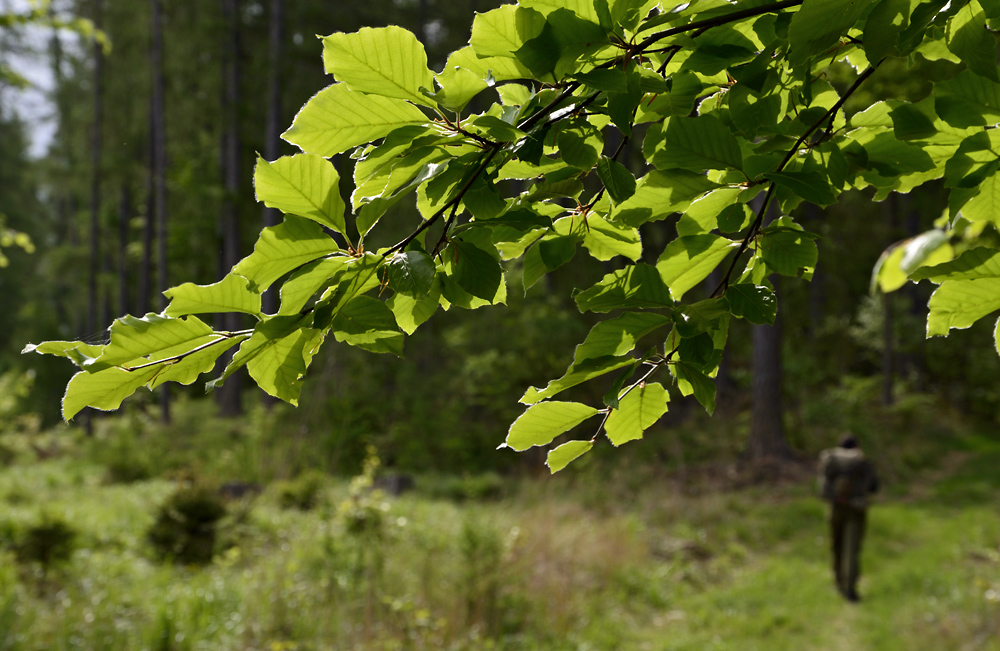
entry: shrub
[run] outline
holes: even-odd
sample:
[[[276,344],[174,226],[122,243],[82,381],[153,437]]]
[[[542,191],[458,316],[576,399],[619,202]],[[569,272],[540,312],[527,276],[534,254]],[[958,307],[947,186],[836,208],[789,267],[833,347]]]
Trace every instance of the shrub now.
[[[39,563],[45,570],[69,560],[76,548],[77,531],[62,518],[45,513],[39,523],[29,526],[23,533],[19,542],[15,547],[15,554],[20,563]]]
[[[220,495],[204,486],[197,485],[180,488],[161,506],[156,520],[146,536],[161,559],[186,564],[206,564],[211,562],[215,551],[219,522],[228,512]]]
[[[327,476],[319,470],[308,470],[292,480],[276,482],[275,488],[280,506],[286,509],[298,509],[306,512],[318,505],[323,489],[327,482]]]

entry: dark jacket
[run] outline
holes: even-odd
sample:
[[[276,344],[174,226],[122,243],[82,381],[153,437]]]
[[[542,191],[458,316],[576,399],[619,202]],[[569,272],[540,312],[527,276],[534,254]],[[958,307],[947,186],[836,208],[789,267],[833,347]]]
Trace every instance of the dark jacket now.
[[[856,508],[867,508],[869,495],[879,489],[879,481],[873,465],[858,448],[844,448],[838,447],[822,451],[820,456],[819,469],[819,478],[823,498],[831,502],[850,505]]]

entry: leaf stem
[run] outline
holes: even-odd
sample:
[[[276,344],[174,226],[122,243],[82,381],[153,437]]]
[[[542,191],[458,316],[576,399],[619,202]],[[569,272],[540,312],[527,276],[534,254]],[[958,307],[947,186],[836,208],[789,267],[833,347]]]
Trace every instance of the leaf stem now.
[[[242,331],[238,332],[214,332],[221,337],[214,340],[198,346],[186,352],[173,356],[132,367],[120,366],[121,369],[130,372],[143,369],[162,364],[169,364],[183,359],[188,356],[206,349],[219,343],[233,338],[244,337],[249,337],[252,331]]]

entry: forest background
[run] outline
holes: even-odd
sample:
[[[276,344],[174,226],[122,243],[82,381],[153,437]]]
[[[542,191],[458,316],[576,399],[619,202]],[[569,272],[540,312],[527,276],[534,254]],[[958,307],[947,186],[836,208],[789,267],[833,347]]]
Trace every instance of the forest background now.
[[[33,28],[0,27],[0,65],[26,54],[53,72],[48,116],[25,115],[18,105],[16,68],[2,67],[0,85],[0,286],[0,445],[12,467],[63,457],[142,468],[140,480],[205,474],[215,482],[264,485],[301,476],[309,469],[346,477],[358,474],[371,445],[391,474],[424,476],[444,494],[505,495],[512,478],[541,476],[543,456],[495,449],[522,408],[516,400],[525,387],[561,374],[570,344],[582,341],[593,324],[570,300],[570,289],[595,283],[594,266],[573,260],[526,291],[510,291],[508,304],[462,314],[442,313],[407,341],[404,361],[332,344],[324,347],[305,383],[299,409],[276,403],[255,388],[233,382],[206,397],[199,384],[131,397],[117,416],[82,413],[73,429],[60,425],[60,399],[73,370],[64,360],[19,354],[28,341],[82,338],[100,344],[113,317],[159,311],[166,304],[158,291],[183,281],[211,284],[249,251],[259,230],[277,219],[253,200],[252,171],[257,152],[270,161],[295,149],[277,137],[308,98],[325,85],[317,35],[396,23],[414,32],[427,49],[430,68],[441,69],[448,54],[467,42],[471,15],[497,6],[486,0],[373,0],[363,3],[262,0],[142,2],[57,0],[39,10]],[[773,327],[734,323],[718,384],[718,412],[710,421],[693,399],[673,396],[670,412],[640,441],[618,451],[600,447],[561,488],[593,500],[581,487],[605,481],[628,494],[641,493],[643,481],[715,496],[762,479],[790,481],[797,501],[815,453],[849,431],[859,434],[901,495],[950,458],[947,480],[966,474],[977,487],[956,493],[980,503],[996,499],[996,479],[981,471],[983,459],[994,458],[1000,398],[989,324],[981,323],[955,337],[923,339],[929,286],[913,284],[888,296],[870,293],[872,269],[886,247],[929,229],[948,204],[944,188],[932,183],[878,203],[859,191],[824,209],[803,206],[798,221],[819,236],[820,261],[812,281],[782,280],[780,317]],[[888,96],[917,101],[927,95],[930,80],[950,79],[962,68],[949,60],[921,60],[917,73],[902,77],[885,65],[847,104],[849,114]],[[774,465],[750,467],[743,463],[754,435],[785,441],[790,452]],[[464,615],[479,607],[484,629],[496,635],[502,608],[466,599]],[[42,120],[56,128],[45,152],[29,154],[32,134]],[[968,638],[992,640],[991,615],[977,612]],[[674,224],[670,220],[642,225],[643,240],[664,241]],[[755,399],[754,378],[779,377],[781,392]],[[645,165],[638,147],[626,150],[621,160],[636,172]],[[754,409],[782,416],[754,434]],[[463,519],[460,527],[475,554],[481,532]],[[698,562],[699,547],[682,546],[666,555]],[[81,26],[43,25],[87,17],[106,39]],[[349,178],[349,158],[334,158],[342,178]],[[740,506],[705,507],[714,519]],[[746,552],[710,552],[730,563]],[[974,470],[969,448],[986,449]],[[762,353],[776,339],[780,355]],[[272,640],[298,638],[272,631]]]

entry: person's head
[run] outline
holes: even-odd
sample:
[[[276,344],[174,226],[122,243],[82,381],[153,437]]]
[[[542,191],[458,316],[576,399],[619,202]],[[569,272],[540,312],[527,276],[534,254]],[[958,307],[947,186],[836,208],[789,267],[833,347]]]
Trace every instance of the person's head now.
[[[839,444],[839,447],[846,449],[854,449],[859,447],[857,438],[853,435],[849,434],[842,439]]]

